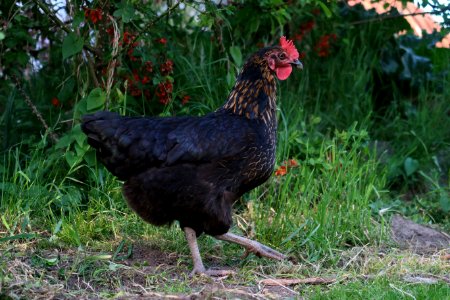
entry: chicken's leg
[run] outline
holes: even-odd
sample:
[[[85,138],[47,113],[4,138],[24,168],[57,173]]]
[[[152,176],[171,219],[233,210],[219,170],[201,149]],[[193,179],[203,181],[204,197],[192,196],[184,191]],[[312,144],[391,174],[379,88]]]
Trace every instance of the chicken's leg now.
[[[227,275],[234,274],[234,271],[230,270],[206,270],[203,264],[198,247],[196,233],[193,229],[188,227],[184,227],[185,235],[189,246],[193,261],[194,266],[190,276],[194,276],[196,274],[205,274],[211,276],[223,276]]]
[[[256,241],[240,236],[230,233],[226,233],[222,235],[215,236],[216,239],[222,240],[238,244],[242,246],[246,249],[247,253],[251,252],[261,257],[261,256],[266,257],[277,260],[283,260],[287,259],[287,256],[275,250]]]

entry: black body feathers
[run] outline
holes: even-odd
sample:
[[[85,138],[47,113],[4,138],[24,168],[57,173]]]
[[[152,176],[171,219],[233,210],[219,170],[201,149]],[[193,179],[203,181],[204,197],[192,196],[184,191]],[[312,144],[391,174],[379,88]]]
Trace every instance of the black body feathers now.
[[[231,206],[241,195],[266,181],[273,171],[275,160],[275,140],[276,132],[275,103],[275,81],[259,53],[253,56],[244,68],[225,105],[217,111],[201,117],[123,117],[111,112],[100,112],[83,117],[82,129],[88,137],[88,143],[97,150],[98,158],[112,174],[125,181],[124,194],[131,208],[147,222],[157,225],[169,224],[177,219],[182,227],[191,227],[198,235],[204,232],[211,235],[218,235],[227,232],[231,224]]]

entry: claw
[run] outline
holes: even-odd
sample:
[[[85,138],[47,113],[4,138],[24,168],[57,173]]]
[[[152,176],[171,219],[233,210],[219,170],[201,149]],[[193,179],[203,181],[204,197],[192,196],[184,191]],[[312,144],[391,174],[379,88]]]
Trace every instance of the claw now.
[[[197,275],[204,275],[214,277],[222,277],[235,274],[235,272],[231,270],[206,270],[203,264],[198,247],[196,235],[195,231],[189,227],[185,227],[184,229],[189,248],[190,248],[194,266],[189,276],[191,278]]]
[[[189,275],[190,278],[192,278],[196,275],[201,275],[206,273],[206,269],[204,268],[199,268],[198,266],[194,266],[194,267],[190,274]]]
[[[214,277],[225,277],[231,275],[235,275],[236,273],[235,271],[231,270],[214,270],[210,269],[205,272],[206,275]]]
[[[199,269],[194,267],[194,268],[190,274],[189,277],[192,278],[197,275],[204,275],[212,277],[227,277],[227,276],[236,274],[236,272],[232,270],[221,270],[207,269],[209,270],[203,269]]]
[[[277,260],[283,260],[287,259],[287,256],[271,248],[256,241],[230,233],[228,233],[218,236],[214,236],[218,239],[231,242],[238,244],[242,246],[247,250],[244,254],[245,258],[249,253],[253,253],[259,257],[265,257]]]
[[[236,243],[246,248],[242,258],[246,258],[250,253],[254,253],[257,257],[265,257],[277,260],[287,260],[287,256],[271,248],[256,241],[230,233],[228,233],[221,235],[215,237],[218,239]],[[235,274],[235,272],[231,270],[219,270],[205,269],[200,254],[198,247],[196,235],[195,231],[189,227],[185,227],[184,229],[186,237],[192,256],[194,266],[190,276],[191,278],[197,275],[205,275],[213,277],[222,277]]]

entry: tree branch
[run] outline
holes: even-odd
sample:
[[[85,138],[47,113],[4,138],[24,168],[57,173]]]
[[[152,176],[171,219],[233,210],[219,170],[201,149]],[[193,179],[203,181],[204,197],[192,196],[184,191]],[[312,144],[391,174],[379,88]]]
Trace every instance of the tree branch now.
[[[91,56],[92,55],[86,54],[88,69],[92,79],[95,87],[100,87],[100,84],[97,78],[96,71],[95,72],[94,62]]]
[[[137,33],[126,47],[121,48],[121,49],[117,55],[118,56],[122,54],[124,52],[128,51],[129,49],[144,32],[148,31],[148,29],[152,27],[163,18],[167,16],[174,10],[182,3],[185,1],[181,0],[177,2],[177,3],[170,7],[163,13],[150,22],[142,29],[137,32]],[[117,57],[113,57],[114,60]]]
[[[119,44],[120,34],[119,29],[117,23],[113,17],[109,15],[108,16],[108,17],[113,25],[114,35],[112,46],[112,53],[111,53],[113,58],[109,61],[107,68],[107,72],[106,93],[106,101],[105,106],[108,111],[109,108],[110,98],[110,94],[113,83],[114,77],[114,72],[117,65],[117,54],[119,50]]]
[[[69,28],[56,16],[54,12],[50,10],[48,6],[38,0],[32,0],[38,7],[44,11],[44,12],[55,24],[57,26],[67,33],[69,34],[74,32]],[[100,53],[94,48],[90,45],[85,43],[84,42],[83,47],[92,53],[100,57]]]

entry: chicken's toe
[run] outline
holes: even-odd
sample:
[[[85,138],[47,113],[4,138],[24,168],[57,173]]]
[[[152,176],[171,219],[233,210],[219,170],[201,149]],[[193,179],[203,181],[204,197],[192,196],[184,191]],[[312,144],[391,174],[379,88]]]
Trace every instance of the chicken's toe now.
[[[227,276],[236,274],[236,272],[232,270],[220,269],[208,269],[208,270],[194,267],[194,268],[190,274],[190,276],[191,278],[197,275],[205,275],[211,277],[227,277]]]

